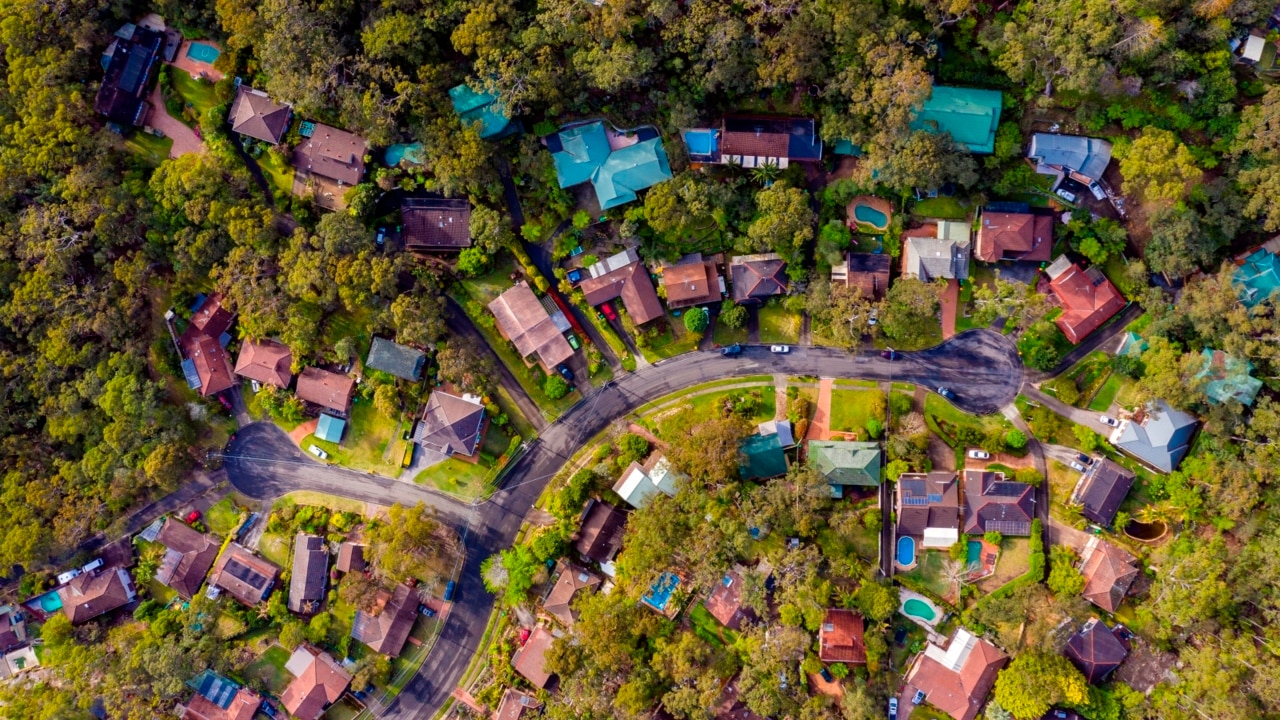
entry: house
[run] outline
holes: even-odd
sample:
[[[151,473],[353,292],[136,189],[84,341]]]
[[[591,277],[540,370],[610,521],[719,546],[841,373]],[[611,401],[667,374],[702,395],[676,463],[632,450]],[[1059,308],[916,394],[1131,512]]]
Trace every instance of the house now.
[[[229,116],[232,131],[270,144],[279,144],[288,128],[291,118],[291,109],[286,105],[277,104],[265,93],[242,84],[238,88],[230,109]]]
[[[773,296],[785,295],[788,291],[788,282],[785,275],[786,264],[776,252],[750,255],[736,256],[730,262],[730,272],[734,301],[738,304],[761,304]]]
[[[765,720],[750,710],[740,697],[739,684],[739,676],[735,676],[732,680],[726,683],[716,704],[710,708],[712,720]]]
[[[784,170],[793,162],[809,163],[821,160],[824,144],[817,134],[815,121],[811,118],[794,117],[726,116],[719,130],[704,128],[686,130],[682,134],[692,162],[706,164],[724,164],[747,168],[755,168],[771,165]]]
[[[255,692],[210,670],[205,670],[186,683],[196,691],[183,707],[180,716],[181,720],[253,720],[262,702],[262,697]]]
[[[0,653],[3,653],[26,642],[28,638],[24,615],[20,607],[7,606],[0,606]]]
[[[427,357],[423,351],[394,342],[385,338],[374,337],[364,367],[387,373],[398,378],[413,382],[419,382]]]
[[[603,121],[594,121],[565,128],[542,139],[552,154],[559,184],[563,190],[589,181],[594,189],[601,209],[606,210],[635,201],[639,192],[672,177],[667,157],[656,128],[642,127],[629,136],[607,128]]]
[[[331,656],[317,649],[304,645],[296,649],[286,664],[286,670],[295,677],[280,696],[281,703],[290,714],[300,720],[318,720],[329,706],[338,701],[345,692],[352,678]]]
[[[1034,214],[1027,212],[998,212],[983,210],[979,216],[979,226],[973,253],[975,259],[990,263],[1002,261],[1046,262],[1050,260],[1053,244],[1053,217],[1046,214]]]
[[[1107,627],[1105,623],[1094,617],[1087,621],[1079,632],[1069,638],[1064,653],[1069,660],[1080,669],[1089,683],[1094,684],[1101,683],[1115,670],[1121,665],[1128,654],[1128,649],[1117,634],[1116,630]]]
[[[703,603],[706,610],[726,628],[736,631],[741,630],[745,621],[755,618],[755,613],[748,608],[743,608],[742,597],[743,578],[739,570],[735,569],[725,574],[722,579],[713,586]]]
[[[498,96],[488,92],[475,90],[469,84],[461,84],[452,88],[448,92],[454,111],[461,119],[464,124],[478,124],[479,134],[482,139],[500,139],[519,132],[519,123],[513,123],[504,104],[500,102]]]
[[[256,342],[247,340],[242,344],[235,368],[235,373],[243,378],[247,378],[262,384],[284,389],[288,387],[292,379],[292,352],[286,345],[270,340]]]
[[[763,434],[758,432],[745,438],[740,445],[740,466],[743,479],[750,480],[771,478],[786,474],[788,467],[787,459],[782,444],[782,433]],[[784,439],[791,439],[788,431]]]
[[[474,456],[482,441],[485,424],[485,408],[475,396],[467,395],[460,397],[437,389],[429,397],[422,419],[415,432],[415,440],[425,448],[445,455],[469,457]]]
[[[299,532],[295,536],[292,570],[287,608],[292,612],[302,614],[312,614],[318,611],[325,595],[328,575],[328,552],[323,538]]]
[[[279,573],[279,569],[271,563],[253,554],[245,548],[233,542],[226,549],[215,563],[210,582],[211,587],[226,592],[243,604],[252,607],[265,600],[270,592]]]
[[[807,446],[809,463],[825,476],[831,488],[833,497],[843,497],[845,486],[878,487],[881,479],[881,450],[878,442],[832,441],[810,441]]]
[[[1082,553],[1080,571],[1086,581],[1082,596],[1099,607],[1113,613],[1118,609],[1139,571],[1134,557],[1127,552],[1112,544],[1101,540],[1096,536],[1090,536]]]
[[[551,683],[552,675],[545,669],[545,656],[556,637],[542,625],[535,628],[522,647],[515,652],[512,661],[512,667],[535,687],[546,690]]]
[[[1121,466],[1105,458],[1097,458],[1084,472],[1074,489],[1070,501],[1081,506],[1084,517],[1091,521],[1105,527],[1110,526],[1134,481],[1136,475]]]
[[[1044,133],[1034,133],[1031,139],[1027,157],[1036,162],[1038,173],[1058,176],[1054,188],[1063,176],[1069,176],[1086,185],[1101,179],[1111,159],[1112,146],[1110,142],[1101,139],[1079,136]]]
[[[862,616],[854,611],[842,609],[827,609],[819,634],[819,659],[826,663],[838,662],[850,665],[865,665],[867,660],[864,636],[864,622]]]
[[[166,517],[155,540],[166,548],[162,561],[155,575],[155,579],[164,585],[173,589],[183,598],[189,600],[197,594],[218,554],[220,544],[212,536],[202,533],[172,517]]]
[[[341,442],[345,430],[346,422],[344,419],[336,417],[327,413],[321,413],[318,419],[315,434],[317,439],[337,444]]]
[[[412,630],[417,616],[418,600],[412,588],[405,584],[399,584],[391,594],[380,590],[373,612],[357,610],[352,626],[351,637],[367,646],[374,651],[393,658],[399,656]]]
[[[1241,303],[1251,309],[1268,300],[1280,289],[1280,256],[1264,248],[1260,248],[1247,256],[1233,274],[1233,283],[1237,289]]]
[[[957,720],[975,720],[1007,659],[993,644],[971,634],[967,629],[959,627],[945,648],[930,643],[911,665],[906,676],[906,685],[924,693],[927,702]]]
[[[364,572],[366,565],[364,554],[364,546],[350,542],[344,542],[339,545],[337,558],[335,564],[335,568],[339,573]]]
[[[126,569],[120,566],[107,566],[79,574],[56,592],[62,603],[62,610],[72,624],[81,624],[108,612],[127,605],[135,599],[137,593],[132,579]]]
[[[320,123],[311,123],[311,136],[305,136],[293,152],[291,164],[301,177],[315,176],[336,182],[339,187],[358,185],[364,177],[364,157],[367,151],[367,143],[365,139],[355,134]]]
[[[229,329],[235,316],[222,305],[222,295],[216,293],[199,302],[187,327],[177,342],[185,358],[182,365],[189,387],[200,391],[201,395],[207,397],[231,388],[235,385],[232,369],[225,347],[230,340]]]
[[[299,374],[295,392],[297,398],[311,404],[332,410],[340,414],[348,412],[355,389],[355,381],[349,376],[312,367],[307,367]]]
[[[994,530],[1006,536],[1029,536],[1035,512],[1034,485],[1006,480],[1003,473],[978,470],[964,470],[964,534],[981,535]]]
[[[915,277],[927,283],[936,279],[965,280],[968,276],[971,247],[969,223],[965,222],[942,220],[928,220],[921,227],[903,231],[904,250],[902,272],[904,277]]]
[[[912,130],[922,130],[934,133],[949,133],[958,147],[962,147],[973,153],[988,154],[994,152],[994,142],[1002,107],[1002,95],[1001,91],[943,86],[934,86],[929,98],[917,113],[910,126]]]
[[[718,255],[705,260],[699,252],[684,257],[674,265],[667,266],[663,269],[662,280],[668,306],[672,310],[720,301],[725,291],[723,278],[717,268]]]
[[[543,609],[567,627],[572,627],[576,621],[576,614],[570,605],[580,592],[594,592],[603,581],[599,576],[575,565],[562,561],[559,570],[559,575],[551,590],[543,601]]]
[[[947,548],[958,541],[960,532],[960,507],[959,490],[956,476],[953,472],[935,471],[927,474],[911,473],[901,475],[896,485],[897,535],[920,538],[925,548]]]
[[[833,267],[831,273],[832,284],[859,288],[861,297],[874,301],[883,299],[889,286],[892,258],[889,254],[855,253],[846,253],[844,262]]]
[[[1109,280],[1095,266],[1084,270],[1063,255],[1045,269],[1050,281],[1050,288],[1064,310],[1055,322],[1072,344],[1077,344],[1125,307],[1125,299]]]
[[[573,350],[563,335],[571,327],[561,312],[558,319],[551,315],[524,281],[520,281],[489,303],[488,308],[494,314],[500,334],[514,344],[518,352],[528,362],[530,357],[534,357],[545,372],[552,374],[557,366],[567,361],[573,354]]]
[[[1247,406],[1252,405],[1263,384],[1261,380],[1250,376],[1253,367],[1251,361],[1232,356],[1222,351],[1205,348],[1202,352],[1204,365],[1194,378],[1204,383],[1204,393],[1211,404],[1222,404],[1232,400]]]
[[[401,201],[401,228],[405,247],[411,250],[430,252],[458,251],[472,246],[472,240],[470,227],[471,209],[469,200],[464,198],[407,198]]]
[[[508,688],[504,693],[493,720],[520,720],[527,714],[537,713],[542,707],[542,703],[532,696],[519,691],[513,688]]]
[[[634,508],[640,508],[648,504],[651,499],[660,492],[674,498],[677,490],[677,480],[684,477],[672,469],[668,460],[661,452],[653,452],[643,465],[634,461],[625,469],[613,489],[627,504]]]
[[[1265,37],[1259,35],[1251,32],[1241,49],[1240,56],[1242,60],[1252,63],[1257,63],[1262,59],[1267,42]]]
[[[610,563],[621,548],[623,532],[626,520],[625,515],[611,504],[602,501],[592,500],[583,514],[574,548],[583,556],[601,564]]]
[[[104,78],[95,99],[95,110],[113,123],[125,128],[143,125],[151,106],[146,101],[159,59],[164,39],[162,34],[147,28],[130,24],[116,34],[107,64]]]
[[[1162,400],[1157,400],[1140,409],[1130,418],[1121,420],[1119,426],[1112,431],[1109,440],[1114,446],[1160,472],[1168,473],[1174,470],[1188,451],[1197,427],[1197,419],[1186,413],[1172,408]]]
[[[579,286],[589,306],[597,306],[620,297],[627,313],[636,325],[642,325],[665,315],[650,275],[633,247],[594,264],[586,269],[588,277]]]

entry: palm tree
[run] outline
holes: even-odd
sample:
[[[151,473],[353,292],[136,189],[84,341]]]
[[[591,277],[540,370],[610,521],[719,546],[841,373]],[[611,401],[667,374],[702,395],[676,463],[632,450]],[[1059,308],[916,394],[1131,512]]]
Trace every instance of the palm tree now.
[[[769,187],[777,180],[779,173],[779,168],[777,164],[772,162],[768,162],[759,165],[751,170],[751,175],[754,180],[765,187]]]

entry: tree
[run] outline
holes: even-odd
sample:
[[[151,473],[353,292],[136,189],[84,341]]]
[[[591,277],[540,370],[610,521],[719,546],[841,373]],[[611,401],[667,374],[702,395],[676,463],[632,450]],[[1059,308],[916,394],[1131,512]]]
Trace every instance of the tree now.
[[[949,134],[917,130],[886,143],[871,146],[859,166],[857,179],[864,184],[880,183],[906,197],[914,188],[936,190],[949,182],[965,188],[973,186],[978,180],[977,165],[972,155],[965,149],[957,146]]]
[[[816,256],[822,260],[826,265],[835,266],[844,262],[844,253],[850,247],[852,239],[852,232],[845,223],[837,219],[833,219],[822,226],[819,232]]]
[[[854,347],[861,343],[863,336],[874,332],[878,327],[872,323],[872,313],[877,311],[879,306],[870,299],[862,296],[860,288],[839,284],[832,284],[824,277],[812,281],[805,297],[805,308],[809,312],[813,322],[823,329],[823,333],[840,346]]]
[[[1144,127],[1140,135],[1126,148],[1117,148],[1120,159],[1120,171],[1125,180],[1125,189],[1151,204],[1171,204],[1185,197],[1188,184],[1200,179],[1201,173],[1190,150],[1180,142],[1174,132],[1149,126]]]
[[[1241,112],[1232,153],[1243,165],[1236,179],[1247,195],[1245,211],[1249,216],[1262,219],[1266,230],[1272,232],[1280,228],[1280,210],[1274,201],[1280,182],[1280,88],[1270,87],[1258,103],[1247,106]]]
[[[1116,7],[1105,0],[1089,0],[1079,3],[1068,0],[1050,0],[1030,6],[1025,18],[1009,18],[1000,31],[979,35],[983,45],[993,53],[993,63],[1017,83],[1042,86],[1044,96],[1051,96],[1055,88],[1072,92],[1096,92],[1109,69],[1106,54],[1120,38]]]
[[[1065,340],[1059,328],[1053,323],[1046,320],[1042,320],[1032,325],[1018,341],[1018,350],[1025,364],[1038,370],[1049,371],[1057,365],[1060,355],[1058,348],[1059,339]]]
[[[1015,451],[1025,449],[1027,445],[1027,437],[1022,431],[1015,429],[1011,429],[1004,435],[1004,444],[1009,448]]]
[[[439,367],[438,374],[441,380],[452,383],[465,391],[486,395],[492,392],[497,374],[497,369],[492,355],[487,348],[482,348],[473,340],[465,336],[454,335],[448,338],[442,347],[436,353],[435,359]]]
[[[746,308],[733,302],[732,300],[726,299],[722,304],[719,314],[717,318],[717,322],[731,329],[740,329],[745,323],[747,312]]]
[[[854,596],[854,601],[857,608],[864,617],[874,622],[883,622],[889,619],[898,608],[898,599],[893,590],[879,583],[869,581],[865,581],[859,587]]]
[[[901,278],[890,286],[885,299],[885,309],[880,321],[881,330],[887,338],[904,345],[918,345],[933,334],[933,329],[937,324],[940,305],[937,288],[916,278]]]
[[[785,181],[780,181],[756,193],[756,214],[745,235],[739,241],[739,250],[746,252],[777,252],[788,265],[788,273],[793,279],[804,277],[802,249],[814,238],[814,215],[809,203],[808,193],[802,189],[789,186]]]
[[[457,538],[440,526],[432,511],[421,503],[411,509],[397,504],[388,509],[388,522],[376,524],[369,532],[372,565],[379,576],[394,582],[404,581],[412,577],[428,583],[439,578],[434,564],[442,556],[449,557],[457,552]]]
[[[669,437],[680,439],[671,441],[667,454],[673,466],[698,483],[716,486],[725,484],[736,478],[739,471],[740,443],[751,431],[752,425],[738,415],[731,414],[723,416],[708,418],[677,418],[671,424]]]
[[[1067,597],[1078,596],[1084,591],[1085,579],[1075,567],[1077,559],[1074,553],[1068,548],[1061,546],[1053,546],[1050,553],[1051,557],[1050,573],[1047,582],[1047,586],[1055,595]]]
[[[1082,674],[1064,656],[1036,650],[1019,655],[999,673],[995,687],[995,701],[1018,720],[1038,720],[1054,705],[1064,705],[1072,707],[1082,707],[1088,704],[1089,686]]]
[[[557,400],[563,397],[569,393],[571,389],[567,381],[556,372],[547,376],[543,386],[543,390],[546,396],[552,400]]]
[[[291,621],[284,624],[280,632],[279,639],[281,646],[287,649],[295,649],[300,645],[307,641],[307,632],[306,627],[301,621]]]
[[[696,307],[685,311],[683,318],[683,323],[686,329],[692,334],[699,335],[707,329],[709,322],[709,314],[706,308],[702,307]]]

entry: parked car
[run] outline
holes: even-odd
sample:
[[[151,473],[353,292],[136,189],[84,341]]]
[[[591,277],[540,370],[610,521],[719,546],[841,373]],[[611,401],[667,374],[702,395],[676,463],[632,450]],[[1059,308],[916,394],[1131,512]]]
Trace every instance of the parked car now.
[[[912,705],[917,705],[921,703],[925,698],[925,692],[922,690],[917,690],[912,700]]]
[[[617,314],[610,303],[606,302],[601,305],[600,308],[608,320],[613,321],[617,320]]]
[[[574,376],[571,370],[566,366],[567,365],[562,364],[558,366],[557,370],[562,377],[567,381],[571,383],[573,382]]]
[[[582,271],[579,269],[575,269],[567,272],[567,279],[573,284],[578,284],[582,279]]]
[[[968,458],[975,459],[984,460],[990,458],[990,454],[988,452],[978,449],[972,449],[968,451]]]
[[[1101,415],[1098,420],[1103,424],[1112,427],[1118,427],[1119,423],[1117,420],[1107,415]]]
[[[1069,464],[1070,468],[1079,472],[1085,472],[1085,467],[1075,460],[1071,460],[1068,464]]]
[[[576,351],[581,348],[581,344],[579,339],[574,332],[570,332],[566,337],[572,349]]]
[[[1059,188],[1056,192],[1057,195],[1069,203],[1075,203],[1077,199],[1076,194],[1065,189]]]
[[[880,354],[882,358],[887,359],[891,361],[898,359],[899,356],[896,351],[890,348],[883,351]]]
[[[327,452],[313,444],[308,447],[309,452],[318,458],[324,460],[328,458]]]
[[[888,702],[888,720],[897,720],[898,700],[897,698],[890,698]]]
[[[787,345],[773,345],[769,348],[771,352],[777,354],[785,354],[790,352],[790,347]]]
[[[185,522],[190,525],[195,523],[201,519],[201,513],[197,510],[192,510],[185,518]]]
[[[724,356],[735,356],[741,354],[742,348],[740,344],[735,343],[735,344],[725,347],[720,350],[720,354]]]
[[[455,581],[449,581],[446,586],[443,598],[445,602],[451,602],[453,597],[456,585]]]
[[[1076,454],[1076,459],[1081,463],[1087,466],[1093,464],[1093,459],[1087,455],[1081,453]]]
[[[1089,183],[1089,190],[1097,200],[1106,200],[1106,193],[1097,181]]]
[[[956,399],[956,395],[953,391],[948,388],[944,386],[939,386],[937,389],[937,393],[947,399],[953,401]]]
[[[376,245],[381,246],[385,243],[386,235],[386,228],[378,228],[376,234],[375,239]]]
[[[424,603],[419,606],[419,613],[426,617],[434,617],[436,613]]]
[[[824,681],[829,683],[834,682],[834,678],[830,672],[827,667],[822,667],[820,671],[820,675]]]

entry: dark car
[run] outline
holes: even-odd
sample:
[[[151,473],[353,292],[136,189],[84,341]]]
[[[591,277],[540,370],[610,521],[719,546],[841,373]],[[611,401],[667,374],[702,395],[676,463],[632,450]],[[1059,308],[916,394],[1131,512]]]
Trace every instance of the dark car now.
[[[938,394],[949,400],[953,401],[956,399],[956,395],[953,391],[948,388],[944,386],[939,386],[937,389]]]
[[[426,604],[421,604],[418,609],[420,614],[424,616],[429,618],[434,617],[436,613],[430,608]]]
[[[881,352],[881,357],[892,361],[897,360],[899,356],[894,349],[887,349]]]
[[[1093,459],[1087,455],[1081,453],[1077,453],[1076,457],[1080,462],[1086,466],[1093,464]]]
[[[443,599],[447,602],[451,602],[452,600],[456,585],[455,581],[449,581],[446,586],[446,587]]]
[[[735,343],[735,344],[725,347],[720,350],[720,354],[724,356],[735,356],[741,354],[742,348],[740,344]]]
[[[566,366],[566,365],[562,364],[558,366],[557,370],[562,377],[568,382],[572,383],[574,376],[571,370]]]
[[[824,667],[820,670],[820,675],[824,681],[830,683],[834,682],[834,678],[830,672],[828,668]]]

